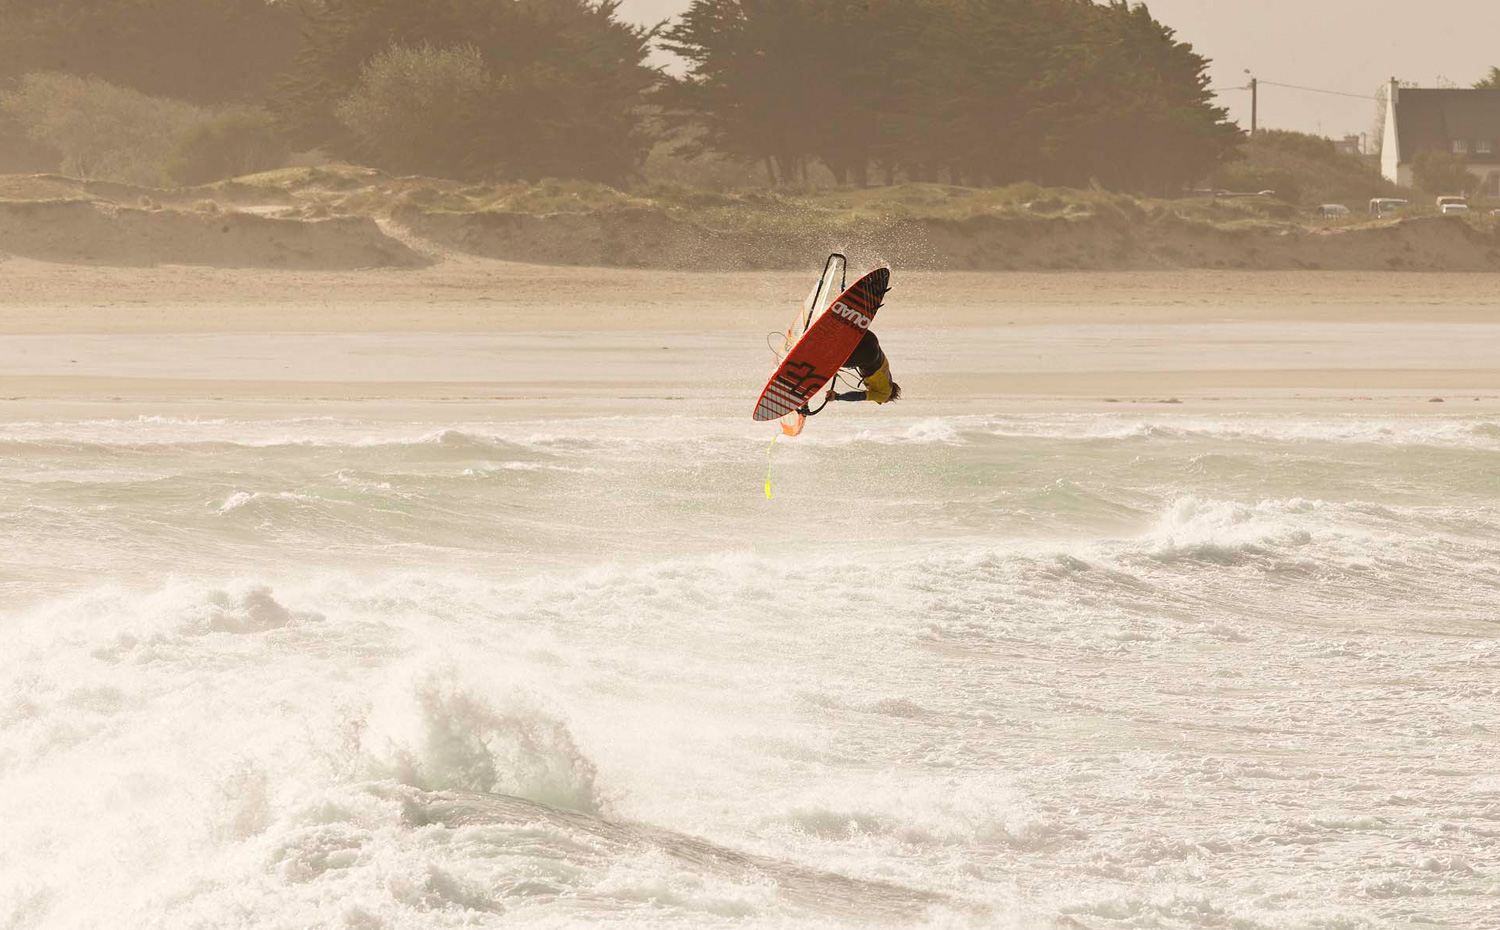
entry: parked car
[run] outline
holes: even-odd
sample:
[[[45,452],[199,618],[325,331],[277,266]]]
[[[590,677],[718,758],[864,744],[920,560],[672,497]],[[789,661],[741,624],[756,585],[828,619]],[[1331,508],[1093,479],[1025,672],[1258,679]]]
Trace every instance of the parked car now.
[[[1465,196],[1459,195],[1446,195],[1440,196],[1436,200],[1436,205],[1441,213],[1449,212],[1446,208],[1451,205],[1459,205],[1467,209],[1467,200]]]
[[[1346,218],[1351,215],[1351,211],[1347,206],[1340,204],[1323,204],[1318,207],[1318,217],[1324,219],[1331,219]]]
[[[1371,216],[1379,218],[1394,215],[1405,209],[1410,204],[1407,200],[1395,198],[1375,198],[1370,200],[1369,211]]]
[[[1449,203],[1441,205],[1440,210],[1443,215],[1456,214],[1465,214],[1469,212],[1469,206],[1465,203]]]

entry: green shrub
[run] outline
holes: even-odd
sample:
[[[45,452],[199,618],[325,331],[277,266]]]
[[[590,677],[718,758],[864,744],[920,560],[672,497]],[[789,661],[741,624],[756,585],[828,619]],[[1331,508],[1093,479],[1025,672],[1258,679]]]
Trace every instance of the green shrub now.
[[[693,208],[713,208],[734,207],[739,203],[738,199],[732,195],[721,190],[701,187],[673,182],[655,182],[642,185],[632,189],[631,193],[637,196],[647,198],[662,204]]]
[[[712,152],[690,155],[684,153],[682,143],[675,141],[663,141],[651,147],[639,172],[646,184],[665,184],[710,191],[724,191],[749,187],[766,186],[769,182],[763,165],[749,163]]]
[[[663,76],[647,64],[654,30],[620,21],[617,0],[312,0],[296,3],[305,26],[297,62],[283,77],[269,105],[297,148],[318,147],[341,159],[370,160],[401,172],[417,171],[459,178],[538,179],[550,176],[586,178],[620,186],[636,175],[648,148],[646,96]],[[425,142],[432,158],[410,143],[414,138]],[[387,142],[380,127],[389,127],[395,139]]]
[[[15,118],[0,109],[0,174],[58,172],[61,158],[58,152],[29,138],[25,128]]]
[[[1266,148],[1275,149],[1316,161],[1333,162],[1340,157],[1331,139],[1305,133],[1283,130],[1260,130],[1254,138],[1257,144]]]
[[[281,167],[289,153],[289,147],[277,129],[273,116],[260,108],[236,107],[190,129],[180,139],[167,164],[166,173],[175,182],[186,185],[198,185]]]
[[[336,106],[337,119],[350,133],[363,156],[375,167],[403,174],[423,174],[453,178],[474,178],[484,171],[470,144],[479,134],[481,110],[492,87],[482,55],[472,46],[438,49],[426,44],[417,48],[392,47],[374,57],[363,67],[357,88]]]
[[[1052,193],[1045,193],[1028,204],[1028,209],[1034,213],[1047,214],[1056,213],[1064,210],[1067,205],[1064,200]]]
[[[168,98],[154,97],[97,79],[52,72],[37,72],[24,76],[16,89],[0,96],[0,111],[34,144],[57,153],[60,171],[73,177],[158,186],[164,182],[164,168],[179,137],[211,117],[210,110]]]
[[[1454,155],[1445,151],[1428,151],[1417,154],[1412,163],[1413,179],[1418,187],[1434,195],[1472,194],[1478,189],[1479,179],[1467,170],[1463,162]]]
[[[1340,203],[1357,207],[1372,197],[1402,196],[1401,189],[1381,176],[1377,168],[1364,158],[1339,154],[1329,139],[1302,133],[1267,129],[1246,140],[1239,150],[1240,159],[1219,167],[1206,181],[1213,187],[1243,192],[1253,192],[1268,189],[1275,190],[1279,198],[1290,203],[1313,206],[1323,203]]]
[[[1270,167],[1242,161],[1223,165],[1213,173],[1210,180],[1213,187],[1239,193],[1254,193],[1270,189],[1281,200],[1293,203],[1299,202],[1302,194],[1301,180],[1290,170]]]
[[[1034,201],[1042,195],[1042,188],[1037,184],[1030,182],[1018,182],[999,189],[999,198],[1001,202],[1005,202],[1022,204]]]

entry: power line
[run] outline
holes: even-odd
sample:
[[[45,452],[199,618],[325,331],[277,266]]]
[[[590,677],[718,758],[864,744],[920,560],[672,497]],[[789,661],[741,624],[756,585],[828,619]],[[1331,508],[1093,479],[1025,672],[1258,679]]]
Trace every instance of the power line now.
[[[1377,96],[1366,94],[1359,94],[1280,83],[1271,81],[1262,80],[1258,83],[1279,87],[1317,93],[1367,100],[1378,100]]]
[[[1302,86],[1259,79],[1258,84],[1296,90],[1373,101],[1380,99],[1376,96],[1365,94],[1360,94]],[[1236,91],[1250,90],[1249,85],[1224,88],[1210,88],[1209,92],[1215,94]]]

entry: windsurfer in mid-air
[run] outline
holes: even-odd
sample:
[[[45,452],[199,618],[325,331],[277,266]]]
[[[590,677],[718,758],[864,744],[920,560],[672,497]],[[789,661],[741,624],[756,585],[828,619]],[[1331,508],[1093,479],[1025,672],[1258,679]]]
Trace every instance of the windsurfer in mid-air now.
[[[877,405],[901,400],[901,386],[891,379],[891,363],[880,349],[880,342],[870,330],[866,330],[848,361],[842,367],[857,372],[864,390],[850,390],[838,394],[837,378],[828,385],[828,395],[823,400],[823,406],[811,411],[805,406],[797,412],[806,418],[822,412],[830,401],[874,401]]]
[[[853,353],[843,367],[858,372],[865,389],[840,393],[831,386],[827,397],[832,400],[857,402],[870,401],[881,404],[901,399],[901,388],[892,377],[889,363],[874,332],[867,330]]]
[[[806,419],[822,411],[830,401],[871,401],[882,404],[902,398],[901,388],[893,381],[890,366],[871,325],[890,288],[890,267],[877,266],[851,285],[847,285],[847,258],[838,252],[830,255],[823,272],[782,339],[782,348],[771,347],[780,361],[757,401],[754,416],[759,422],[780,418],[785,435],[799,436]],[[857,373],[859,379],[853,389],[840,394],[835,385],[844,370]],[[810,408],[810,402],[826,388],[825,398],[816,410]]]
[[[902,399],[901,386],[893,380],[889,363],[874,332],[866,330],[854,352],[844,364],[843,369],[856,371],[860,378],[863,389],[839,393],[836,382],[831,382],[822,406],[815,411],[804,405],[798,412],[806,416],[815,415],[832,400],[854,402],[870,401],[880,404]]]

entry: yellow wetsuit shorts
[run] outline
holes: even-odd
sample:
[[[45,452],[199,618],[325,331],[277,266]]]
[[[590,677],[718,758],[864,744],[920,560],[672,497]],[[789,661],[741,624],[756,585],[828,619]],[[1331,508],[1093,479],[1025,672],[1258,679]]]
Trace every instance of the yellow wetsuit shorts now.
[[[867,399],[878,404],[884,404],[890,400],[893,392],[890,368],[888,362],[883,357],[880,367],[864,379],[867,393]]]

